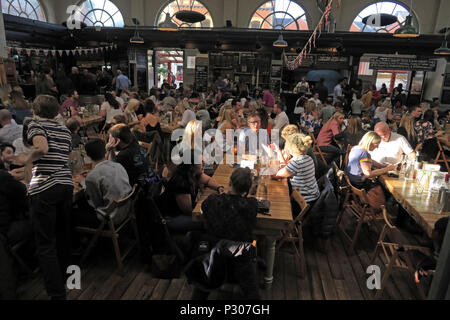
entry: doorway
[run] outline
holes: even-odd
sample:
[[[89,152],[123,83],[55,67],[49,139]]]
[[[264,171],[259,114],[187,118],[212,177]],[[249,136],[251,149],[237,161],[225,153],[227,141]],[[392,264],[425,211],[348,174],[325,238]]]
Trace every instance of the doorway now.
[[[172,87],[174,86],[179,87],[179,84],[183,82],[184,49],[168,48],[156,48],[158,49],[148,51],[149,71],[149,84],[150,88],[155,85],[159,88],[161,88],[162,84],[167,83]]]

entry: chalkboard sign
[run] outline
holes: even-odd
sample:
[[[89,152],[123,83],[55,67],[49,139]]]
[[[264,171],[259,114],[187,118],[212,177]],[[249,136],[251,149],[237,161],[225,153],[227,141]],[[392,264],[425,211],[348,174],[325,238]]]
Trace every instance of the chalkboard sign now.
[[[402,70],[425,71],[435,71],[436,69],[437,61],[429,59],[414,59],[408,58],[386,57],[378,57],[376,58],[371,58],[369,68],[375,70],[385,69],[390,70]]]
[[[195,68],[195,85],[197,92],[206,92],[208,87],[208,67],[206,66],[197,65]]]

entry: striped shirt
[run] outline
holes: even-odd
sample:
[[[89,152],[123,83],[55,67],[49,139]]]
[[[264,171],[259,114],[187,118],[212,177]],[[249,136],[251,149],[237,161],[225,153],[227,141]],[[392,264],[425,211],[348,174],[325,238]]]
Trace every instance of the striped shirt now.
[[[320,193],[315,176],[315,168],[313,160],[310,156],[306,155],[300,155],[290,161],[286,167],[288,171],[295,175],[291,178],[291,184],[293,189],[297,189],[305,200],[306,202],[310,202],[315,200],[319,198]]]
[[[56,122],[47,120],[34,120],[29,124],[28,135],[28,140],[32,140],[35,136],[41,136],[45,137],[48,143],[48,152],[41,158],[33,163],[32,172],[32,176],[29,188],[29,195],[34,195],[44,191],[58,184],[68,185],[73,186],[72,176],[68,165],[69,157],[72,147],[71,134],[68,128]]]

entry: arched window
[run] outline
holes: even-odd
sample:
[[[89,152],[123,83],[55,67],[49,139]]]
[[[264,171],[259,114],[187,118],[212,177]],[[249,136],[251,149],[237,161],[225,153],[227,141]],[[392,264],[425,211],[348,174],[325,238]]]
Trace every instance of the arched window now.
[[[304,9],[300,5],[293,1],[289,0],[273,0],[265,3],[258,8],[253,15],[249,23],[249,28],[274,29],[297,30],[308,30],[308,26]]]
[[[115,4],[110,1],[106,0],[87,0],[82,3],[80,7],[80,11],[82,16],[82,20],[85,24],[89,26],[112,27],[124,27],[124,22],[123,17],[120,11]]]
[[[46,22],[46,18],[38,0],[1,0],[2,10],[3,13],[31,19]]]
[[[401,26],[404,25],[406,17],[409,15],[409,9],[406,7],[396,2],[390,1],[379,1],[368,6],[357,15],[351,26],[350,31],[355,32],[369,32],[392,33]],[[397,20],[389,24],[381,19],[377,19],[377,14],[384,14],[391,15],[397,18]],[[418,26],[418,21],[414,14],[412,14],[413,18],[413,24]],[[365,25],[362,20],[365,18],[372,16],[374,17],[368,19],[369,23]]]
[[[208,10],[201,2],[193,0],[175,0],[167,4],[162,10],[158,16],[156,23],[156,26],[165,21],[167,12],[169,13],[171,18],[174,23],[180,27],[197,28],[205,27],[212,28],[213,26],[213,21],[211,16]],[[192,23],[188,23],[178,20],[174,15],[179,11],[184,11],[182,10],[195,11],[201,13],[206,16],[204,22]]]

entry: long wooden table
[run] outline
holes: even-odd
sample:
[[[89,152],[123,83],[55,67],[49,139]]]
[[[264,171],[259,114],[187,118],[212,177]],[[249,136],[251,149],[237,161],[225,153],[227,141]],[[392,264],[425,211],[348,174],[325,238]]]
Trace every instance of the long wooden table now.
[[[267,269],[266,267],[265,282],[269,284],[273,283],[273,269],[275,254],[276,239],[280,234],[280,230],[284,229],[292,220],[292,216],[288,184],[286,180],[268,180],[267,187],[268,195],[267,197],[270,202],[270,216],[258,214],[257,219],[255,234],[264,236],[267,242],[266,261]],[[228,187],[229,183],[229,179],[234,169],[226,164],[220,164],[212,177],[221,185]],[[193,219],[197,220],[201,219],[202,212],[201,207],[202,202],[211,194],[215,191],[206,188],[201,195],[197,204],[193,211]]]
[[[437,220],[446,216],[450,216],[450,212],[445,212],[438,214],[433,211],[433,205],[436,201],[436,197],[432,197],[429,193],[418,193],[416,187],[416,182],[406,180],[398,178],[394,178],[384,175],[379,178],[380,180],[404,209],[408,212],[419,225],[426,232],[429,237],[431,237],[432,231]]]
[[[91,116],[86,116],[82,118],[83,122],[83,123],[82,127],[86,127],[94,124],[102,122],[102,121],[106,118],[99,115],[89,115]]]

